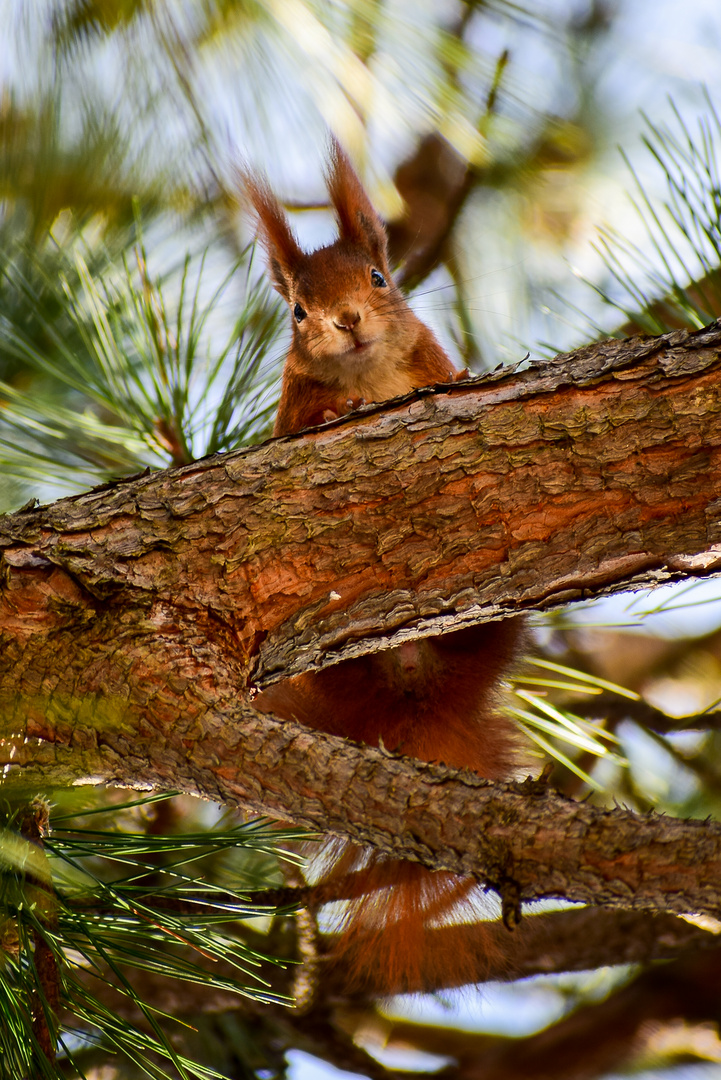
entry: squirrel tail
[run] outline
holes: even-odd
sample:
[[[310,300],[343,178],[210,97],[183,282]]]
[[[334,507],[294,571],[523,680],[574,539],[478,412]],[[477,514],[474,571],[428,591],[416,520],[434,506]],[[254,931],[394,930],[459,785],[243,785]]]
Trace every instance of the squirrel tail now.
[[[297,720],[319,730],[403,753],[427,762],[441,761],[452,767],[469,769],[490,780],[510,776],[520,768],[520,744],[513,723],[496,708],[501,681],[525,644],[524,623],[517,618],[497,623],[474,625],[440,637],[420,639],[276,683],[255,698],[258,710]],[[485,935],[482,923],[464,938],[463,933],[439,934],[439,929],[462,931],[462,926],[488,917],[484,888],[473,879],[427,869],[416,863],[398,860],[376,850],[334,840],[323,846],[309,869],[314,906],[331,904],[332,928],[339,930],[329,958],[347,987],[383,986],[387,994],[428,989],[444,985],[444,975],[454,974],[453,984],[481,982],[491,963],[502,963],[496,935]],[[453,947],[443,946],[443,940],[457,942]]]
[[[453,969],[455,985],[472,984],[483,980],[490,965],[501,963],[501,953],[494,936],[479,934],[478,918],[489,918],[482,887],[473,879],[441,871],[433,872],[417,863],[392,859],[373,850],[334,840],[320,855],[332,865],[313,891],[321,901],[342,899],[335,928],[337,932],[328,961],[340,971],[346,988],[359,991],[381,984],[387,994],[427,991],[443,985],[449,971]],[[474,923],[473,946],[459,951],[457,934],[453,936],[453,946],[445,949],[439,927],[465,922]]]

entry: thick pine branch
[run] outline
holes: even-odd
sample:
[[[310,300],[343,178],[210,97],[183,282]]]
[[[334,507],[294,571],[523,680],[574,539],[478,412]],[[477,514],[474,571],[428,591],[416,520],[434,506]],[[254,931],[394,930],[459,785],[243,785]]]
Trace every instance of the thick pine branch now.
[[[643,1062],[646,1056],[657,1057],[653,1041],[665,1027],[680,1023],[713,1029],[717,1023],[721,998],[718,976],[721,955],[717,949],[680,958],[661,968],[654,966],[604,1000],[583,1006],[537,1034],[517,1039],[467,1033],[464,1041],[454,1041],[453,1033],[438,1029],[429,1033],[433,1041],[417,1039],[418,1048],[457,1058],[458,1066],[448,1071],[449,1080],[596,1080],[622,1072],[628,1075],[634,1058]],[[388,1033],[388,1045],[407,1045],[413,1041],[413,1031],[400,1023]],[[667,1057],[671,1066],[675,1055],[669,1050]],[[703,1049],[699,1047],[698,1061],[704,1061]],[[690,1039],[685,1052],[690,1056]]]
[[[721,327],[717,323],[703,331],[600,343],[528,369],[420,392],[313,431],[95,491],[0,520],[0,550],[4,550],[3,610],[0,631],[12,638],[89,623],[95,641],[103,614],[128,627],[150,613],[161,625],[141,627],[143,633],[162,632],[162,613],[172,610],[179,637],[193,625],[203,639],[235,652],[238,664],[249,662],[257,682],[386,645],[389,636],[428,633],[531,608],[544,608],[628,587],[718,571],[721,434]]]
[[[36,715],[12,753],[2,752],[26,783],[40,785],[96,780],[193,792],[313,829],[345,835],[398,857],[414,859],[434,869],[473,875],[499,892],[511,923],[521,902],[556,897],[584,903],[649,911],[698,912],[717,915],[721,907],[721,824],[638,815],[621,809],[604,810],[554,794],[540,782],[497,784],[438,765],[425,765],[372,748],[366,748],[227,703],[225,716],[209,711],[204,715],[205,734],[184,724],[144,733],[130,733],[120,715],[114,717],[86,702],[87,715],[71,723],[42,728]]]
[[[257,715],[246,703],[248,679],[265,680],[412,636],[646,583],[717,572],[721,486],[721,328],[715,324],[703,332],[598,344],[530,369],[421,393],[392,406],[372,406],[352,420],[9,516],[0,523],[3,556],[0,604],[1,765],[37,785],[95,780],[187,790],[367,842],[436,867],[474,874],[498,887],[511,915],[518,900],[552,896],[642,910],[718,911],[721,827],[577,806],[536,786],[496,786],[431,765],[422,766]]]
[[[674,960],[696,950],[718,950],[718,937],[672,915],[576,908],[526,917],[512,934],[499,922],[470,927],[446,926],[435,930],[433,948],[442,947],[452,956],[460,949],[474,948],[473,934],[476,930],[479,957],[486,956],[486,980],[510,981],[535,975],[586,971],[610,965],[627,964],[648,964],[658,960]],[[172,986],[173,1014],[177,1020],[192,1019],[205,1012],[215,1013],[233,1009],[250,1016],[272,1013],[284,1021],[290,1016],[285,1006],[242,999],[223,989],[176,981]],[[346,973],[338,966],[322,964],[312,1010],[321,1017],[340,1000],[362,1007],[361,1024],[368,1021],[367,1002],[387,992],[387,974],[383,971],[371,972],[369,985],[356,998],[348,994]],[[118,995],[109,978],[104,984],[91,975],[85,976],[103,1002],[131,1023],[142,1023],[143,1017],[133,999]],[[266,935],[244,926],[245,942],[260,953],[287,954],[291,943],[282,933]],[[274,967],[263,969],[271,991],[283,996],[291,993],[297,968]],[[168,978],[146,971],[143,984],[149,1000],[166,1000],[171,987]],[[450,989],[463,983],[456,966],[451,961],[442,986],[423,989]],[[215,961],[212,968],[217,977],[233,976],[233,969]],[[489,949],[489,934],[498,947]]]

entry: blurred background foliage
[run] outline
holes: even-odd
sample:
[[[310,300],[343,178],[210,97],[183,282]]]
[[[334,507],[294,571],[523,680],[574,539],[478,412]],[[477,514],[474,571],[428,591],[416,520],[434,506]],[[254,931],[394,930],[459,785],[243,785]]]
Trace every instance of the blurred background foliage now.
[[[699,327],[719,315],[721,17],[716,0],[681,5],[647,0],[416,0],[0,0],[0,511],[262,440],[270,430],[288,331],[285,312],[266,282],[236,178],[239,162],[265,170],[309,247],[332,235],[321,172],[329,130],[351,153],[388,225],[392,255],[413,304],[459,361],[477,370],[573,347],[601,334]],[[693,1006],[683,974],[667,964],[665,1014],[633,967],[497,986],[438,1002],[333,1001],[322,1014],[288,1010],[286,998],[309,993],[292,967],[253,963],[262,956],[315,955],[315,928],[288,911],[298,874],[287,831],[226,821],[189,799],[127,802],[116,794],[52,793],[51,806],[5,786],[0,871],[0,1077],[306,1077],[339,1075],[333,1065],[367,1076],[391,1075],[383,1066],[469,1077],[716,1076],[721,1058],[718,987],[705,987],[707,1013]],[[539,617],[537,662],[522,670],[507,706],[542,756],[555,758],[554,783],[570,794],[686,816],[718,815],[720,790],[721,602],[714,583],[692,584]],[[636,994],[637,1022],[612,1058],[600,1062],[593,1048],[608,1043],[604,1008]],[[545,1025],[554,1052],[539,1051],[515,1073],[510,1062]],[[569,1017],[584,1026],[583,1046],[563,1034]],[[64,973],[54,990],[47,969]],[[487,1071],[506,1054],[505,1071]]]

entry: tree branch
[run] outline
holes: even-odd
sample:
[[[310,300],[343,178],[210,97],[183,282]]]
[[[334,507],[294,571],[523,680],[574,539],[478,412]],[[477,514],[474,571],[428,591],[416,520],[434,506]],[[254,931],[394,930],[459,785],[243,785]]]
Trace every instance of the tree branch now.
[[[461,1080],[550,1080],[594,1080],[621,1069],[651,1041],[659,1025],[681,1018],[694,1023],[717,1023],[719,1007],[718,969],[721,952],[717,949],[683,957],[663,967],[653,967],[603,1001],[580,1008],[558,1022],[532,1036],[514,1040],[478,1035],[469,1037],[456,1055],[460,1059],[458,1068],[448,1074]],[[448,1040],[446,1052],[452,1053]]]
[[[636,910],[717,913],[721,907],[721,824],[636,815],[622,809],[606,810],[574,802],[552,792],[541,782],[497,784],[440,765],[424,764],[320,733],[228,703],[225,716],[205,714],[206,735],[191,734],[185,722],[132,739],[123,728],[98,730],[98,711],[84,724],[28,737],[2,756],[28,785],[76,781],[79,760],[91,777],[111,782],[187,791],[314,829],[344,835],[397,857],[419,861],[433,869],[472,875],[498,892],[511,915],[522,901],[553,898]]]
[[[498,888],[510,909],[519,901],[559,895],[586,903],[650,910],[719,911],[719,826],[580,807],[533,785],[492,785],[437,765],[421,765],[264,717],[245,704],[249,678],[260,681],[379,648],[401,639],[637,585],[720,571],[718,508],[721,497],[721,326],[703,331],[597,344],[528,369],[428,390],[389,405],[368,407],[349,420],[12,515],[0,521],[0,765],[35,784],[101,781],[189,791],[364,842],[437,868],[472,874]]]
[[[606,691],[593,697],[574,701],[573,710],[578,715],[595,719],[604,718],[614,726],[623,720],[628,719],[651,731],[666,734],[689,731],[701,731],[718,730],[721,725],[721,709],[695,714],[679,716],[671,716],[643,700],[632,700],[610,691]]]
[[[719,387],[721,328],[715,324],[703,331],[598,343],[531,368],[418,392],[315,430],[106,488],[2,519],[0,532],[4,569],[0,632],[10,644],[72,625],[78,633],[89,623],[94,643],[107,615],[116,652],[119,626],[158,636],[169,612],[174,623],[191,620],[203,639],[222,642],[259,683],[386,645],[392,637],[437,632],[531,608],[544,608],[637,585],[719,571],[717,499],[721,496],[721,405]]]
[[[718,936],[671,915],[575,908],[528,917],[511,934],[500,922],[483,924],[478,933],[479,949],[488,951],[488,932],[499,947],[488,952],[487,981],[509,981],[534,976],[591,970],[603,966],[623,964],[648,964],[654,961],[678,959],[693,950],[718,951]],[[281,1017],[289,1016],[286,1006],[238,999],[238,995],[226,990],[184,983],[150,972],[142,972],[144,990],[157,1001],[171,995],[172,1013],[178,1020],[205,1012],[237,1010],[253,1015],[267,1013]],[[346,1006],[357,1005],[365,1009],[369,1001],[387,994],[387,975],[379,969],[376,983],[372,971],[363,993],[348,995],[346,973],[333,965],[331,947],[316,988],[313,1010],[321,1016],[340,1001]],[[134,1024],[144,1019],[133,998],[118,994],[111,982],[92,974],[85,976],[100,1000]],[[279,925],[280,934],[260,934],[244,924],[241,935],[251,949],[292,959],[291,941]],[[452,958],[462,932],[464,949],[473,941],[468,927],[447,926],[434,931],[434,948],[439,944]],[[280,995],[289,994],[296,969],[268,965],[262,971],[270,989]],[[450,989],[457,985],[455,968],[451,960],[443,986],[422,989]],[[224,975],[223,964],[213,964],[214,974]]]

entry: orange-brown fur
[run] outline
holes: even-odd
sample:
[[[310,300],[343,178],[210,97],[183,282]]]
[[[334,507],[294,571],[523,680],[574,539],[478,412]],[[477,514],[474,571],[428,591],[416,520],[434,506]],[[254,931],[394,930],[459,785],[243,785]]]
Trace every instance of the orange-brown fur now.
[[[285,215],[268,185],[257,177],[245,175],[245,188],[258,214],[261,237],[269,255],[269,268],[274,284],[293,310],[298,303],[308,315],[299,323],[293,317],[293,340],[285,362],[282,391],[274,432],[280,436],[343,414],[360,401],[382,401],[433,383],[454,381],[459,374],[429,328],[416,317],[392,279],[388,262],[385,229],[342,149],[334,142],[328,179],[329,193],[338,218],[339,236],[333,244],[310,253],[302,252]],[[385,278],[386,286],[373,286],[371,271],[376,270]]]
[[[430,330],[414,315],[391,279],[387,259],[385,230],[343,151],[334,143],[327,185],[338,221],[339,237],[333,244],[309,254],[302,252],[274,195],[263,181],[246,175],[246,189],[256,209],[274,283],[293,311],[299,303],[306,316],[294,325],[293,341],[286,361],[275,433],[281,435],[343,414],[360,401],[379,401],[424,386],[460,377]],[[317,729],[419,758],[470,769],[491,780],[507,776],[514,770],[516,743],[513,726],[495,710],[499,684],[519,650],[523,629],[520,619],[474,626],[438,637],[420,639],[276,684],[260,694],[254,703],[259,710],[298,720]],[[473,982],[482,977],[485,959],[469,949],[464,956],[438,956],[424,946],[427,932],[462,911],[476,913],[472,904],[479,890],[472,880],[391,859],[376,852],[336,841],[320,858],[319,895],[344,898],[343,933],[334,951],[335,962],[343,965],[349,985],[360,985],[371,968],[383,969],[388,993],[440,985],[449,961]],[[382,274],[384,286],[373,285],[372,271]]]

